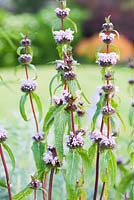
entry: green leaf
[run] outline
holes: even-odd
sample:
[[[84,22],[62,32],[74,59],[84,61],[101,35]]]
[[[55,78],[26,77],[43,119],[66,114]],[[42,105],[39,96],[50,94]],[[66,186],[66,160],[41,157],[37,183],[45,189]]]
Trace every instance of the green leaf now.
[[[68,154],[67,153],[66,161],[67,159],[67,163],[68,167],[67,165],[66,177],[66,181],[68,185],[72,188],[75,188],[76,184],[76,181],[78,177],[76,176],[78,176],[79,168],[79,157],[80,159],[78,152],[74,150],[70,150]]]
[[[54,119],[55,115],[66,105],[63,105],[59,106],[51,106],[48,111],[45,117],[43,127],[43,131],[46,132],[47,132],[54,121]]]
[[[55,115],[54,122],[54,127],[55,141],[56,149],[58,157],[60,161],[61,162],[62,162],[63,156],[63,138],[65,131],[67,120],[67,113],[64,109],[64,108],[61,110]]]
[[[90,104],[89,100],[88,99],[84,93],[81,89],[81,87],[78,80],[76,78],[75,82],[76,81],[78,88],[78,89],[82,91],[81,94],[87,103]]]
[[[4,188],[8,188],[7,187],[6,183],[2,180],[0,180],[0,187]]]
[[[28,52],[33,56],[33,51],[31,46],[26,47],[28,48]]]
[[[13,171],[14,173],[16,163],[15,160],[14,155],[12,151],[9,146],[5,143],[2,143],[3,148],[5,149],[8,154],[9,157],[11,161],[12,166],[12,170],[11,175],[12,177]]]
[[[24,50],[25,47],[20,46],[19,48],[18,46],[17,53],[19,56],[21,55],[21,51]]]
[[[89,166],[90,164],[91,170],[93,168],[96,155],[97,149],[97,144],[95,143],[91,145],[88,150],[89,162]]]
[[[57,48],[56,48],[58,52],[60,59],[62,60],[64,56],[63,55],[63,50],[62,52],[63,46],[63,44],[61,44],[57,45]]]
[[[51,100],[51,104],[52,102],[52,97],[53,93],[52,92],[52,88],[54,80],[58,77],[58,73],[54,75],[51,80],[49,86],[49,92]]]
[[[36,103],[38,109],[39,115],[39,121],[41,121],[43,116],[43,111],[42,104],[40,98],[36,93],[32,92],[31,94]]]
[[[128,190],[126,189],[130,187],[131,183],[134,179],[134,173],[132,172],[133,173],[126,174],[121,180],[118,186],[117,187],[119,192],[124,193],[124,191]]]
[[[89,164],[91,164],[90,159],[90,155],[87,154],[89,153],[85,150],[81,148],[82,149],[79,149],[77,150],[80,156],[81,156],[83,169],[84,171],[84,183],[85,181],[88,185],[89,184],[90,176],[91,169],[91,165]]]
[[[40,171],[44,170],[45,164],[43,160],[43,155],[45,151],[46,146],[45,143],[39,142],[33,142],[32,149],[33,154],[37,170]]]
[[[116,114],[119,119],[120,120],[125,131],[126,131],[126,126],[119,112],[116,110]]]
[[[105,48],[106,44],[103,44],[99,46],[96,52],[97,53],[98,53],[100,52]],[[97,57],[99,56],[96,54],[96,58]]]
[[[76,96],[76,92],[78,89],[77,90],[77,85],[75,80],[69,80],[68,83],[69,88],[71,92],[74,97]]]
[[[114,184],[116,180],[117,165],[116,158],[113,152],[111,151],[113,150],[109,150],[108,153],[108,158],[109,156],[108,163],[108,170],[110,171],[112,184]]]
[[[13,200],[26,200],[26,199],[33,191],[33,189],[28,187],[30,186],[28,185],[25,189],[20,192],[13,197]]]
[[[36,65],[30,64],[27,65],[34,71],[35,75],[34,80],[36,80],[38,76],[37,74],[37,70],[35,66]]]
[[[28,121],[28,120],[25,110],[25,104],[27,99],[28,93],[25,94],[21,97],[19,106],[21,115],[24,120],[27,121]]]
[[[92,131],[94,131],[95,127],[96,127],[96,123],[97,119],[101,112],[101,111],[105,104],[105,98],[103,95],[99,98],[101,99],[97,102],[96,107],[97,107],[94,115],[93,116],[91,124]]]
[[[74,199],[72,200],[77,200],[77,197],[75,189],[76,185],[76,181],[78,177],[79,167],[79,157],[80,159],[78,152],[77,152],[74,150],[71,151],[70,149],[69,153],[68,153],[66,158],[67,162],[67,167],[66,176],[65,180],[66,180],[67,191],[68,199],[70,200]]]
[[[129,117],[129,122],[130,126],[133,126],[134,124],[134,108],[131,107],[130,109],[128,119]]]
[[[7,34],[7,32],[2,30],[1,28],[0,31],[0,32],[3,37],[9,44],[12,48],[13,49],[15,50],[16,48],[16,46],[10,38],[9,34]]]
[[[110,48],[111,46],[115,53],[116,52],[120,57],[120,51],[118,47],[119,46],[113,45],[115,44],[110,44]]]
[[[71,19],[69,17],[65,18],[70,22],[71,22],[71,23],[73,26],[76,33],[78,32],[76,23]]]

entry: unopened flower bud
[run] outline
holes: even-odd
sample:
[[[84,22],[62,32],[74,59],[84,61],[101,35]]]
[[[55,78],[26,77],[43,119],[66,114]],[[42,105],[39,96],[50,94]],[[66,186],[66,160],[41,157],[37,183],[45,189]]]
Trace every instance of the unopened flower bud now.
[[[21,54],[19,58],[18,59],[20,63],[24,65],[25,64],[30,64],[32,60],[32,56],[29,54]]]
[[[115,109],[113,107],[109,106],[105,106],[102,110],[102,114],[105,116],[110,116],[115,113]]]
[[[7,131],[1,127],[0,128],[0,143],[4,142],[5,140],[6,142],[7,136]]]
[[[44,140],[44,134],[42,133],[37,133],[32,136],[32,137],[36,142],[40,142],[40,141]]]
[[[25,39],[22,39],[20,43],[22,47],[23,46],[26,47],[31,46],[31,40],[27,38],[23,38]]]
[[[102,28],[105,30],[103,31],[110,32],[108,31],[113,31],[114,26],[113,25],[111,22],[109,23],[104,23],[102,26]]]
[[[24,80],[21,86],[21,90],[24,92],[32,92],[36,90],[37,85],[36,81],[35,81],[31,79],[26,79],[28,80]]]
[[[36,179],[34,181],[33,179],[30,183],[32,189],[37,190],[40,186],[40,181]]]
[[[68,8],[63,9],[57,8],[55,10],[56,15],[60,18],[63,19],[69,15],[70,11],[70,9]]]

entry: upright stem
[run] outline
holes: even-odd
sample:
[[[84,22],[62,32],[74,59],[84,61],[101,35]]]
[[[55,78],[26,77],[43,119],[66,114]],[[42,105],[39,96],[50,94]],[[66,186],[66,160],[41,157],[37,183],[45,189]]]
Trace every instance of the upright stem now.
[[[99,173],[99,165],[100,155],[100,151],[99,142],[97,145],[97,149],[96,164],[96,173],[95,180],[94,193],[93,200],[96,200],[97,198],[98,187]],[[103,117],[102,116],[101,129],[100,127],[100,132],[103,133],[104,121]]]
[[[98,187],[99,173],[99,160],[100,156],[99,147],[99,142],[97,145],[97,151],[96,164],[96,177],[95,181],[94,194],[93,200],[96,200],[97,197]]]
[[[36,128],[37,133],[39,133],[39,129],[38,122],[36,115],[36,113],[34,107],[33,101],[31,93],[29,93],[30,102],[32,110],[33,115],[34,117]],[[29,76],[28,73],[28,67],[26,64],[25,67],[26,76],[27,80]]]
[[[53,180],[54,172],[54,168],[52,168],[50,174],[49,186],[48,193],[48,200],[52,200],[52,188]]]
[[[76,135],[75,129],[74,118],[73,111],[71,111],[71,116],[72,128],[73,134]]]
[[[36,200],[36,188],[34,191],[34,200]]]
[[[9,200],[12,200],[12,196],[11,191],[9,178],[8,171],[6,163],[4,156],[4,155],[1,144],[0,145],[0,153],[3,165],[5,173],[7,186],[9,198]]]
[[[101,193],[100,200],[102,200],[103,195],[105,187],[105,182],[103,182],[102,190]]]
[[[46,200],[46,192],[44,191],[46,188],[46,176],[42,182],[42,186],[43,190],[42,192],[43,196],[43,200]]]
[[[38,134],[39,132],[39,128],[37,119],[36,114],[34,107],[32,96],[31,92],[30,94],[29,92],[30,101],[33,114],[36,126],[36,130]]]

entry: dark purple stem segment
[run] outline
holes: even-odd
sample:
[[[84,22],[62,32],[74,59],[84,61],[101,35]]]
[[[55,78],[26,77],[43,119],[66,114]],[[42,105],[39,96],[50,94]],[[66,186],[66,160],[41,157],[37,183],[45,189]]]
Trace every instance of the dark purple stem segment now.
[[[34,200],[36,200],[36,188],[34,191]]]
[[[46,188],[46,176],[42,182],[42,186],[43,190],[42,192],[43,196],[43,200],[46,200],[46,192],[44,191]]]
[[[53,180],[54,172],[54,168],[52,168],[50,174],[49,184],[48,195],[48,200],[52,200],[52,188]]]
[[[7,186],[9,198],[9,200],[12,200],[12,197],[10,185],[9,176],[7,167],[4,155],[2,148],[2,146],[0,143],[0,153],[3,165],[5,173]]]
[[[105,182],[103,182],[102,190],[101,193],[100,200],[102,200],[103,195],[105,187]]]
[[[96,200],[97,197],[98,187],[99,173],[99,164],[100,154],[99,150],[100,152],[99,142],[97,145],[97,151],[96,164],[96,175],[95,182],[94,193],[93,200]]]

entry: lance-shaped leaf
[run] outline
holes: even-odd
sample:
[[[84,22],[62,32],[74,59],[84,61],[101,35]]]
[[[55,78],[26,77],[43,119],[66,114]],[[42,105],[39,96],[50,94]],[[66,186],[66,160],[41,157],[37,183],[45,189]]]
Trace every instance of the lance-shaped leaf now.
[[[109,157],[108,162],[108,168],[110,172],[111,176],[111,181],[113,185],[116,181],[117,164],[116,159],[116,158],[113,152],[111,151],[113,150],[110,150],[106,153],[108,153],[108,159]]]
[[[13,200],[26,200],[26,199],[33,191],[33,189],[29,187],[29,184],[27,187],[13,197]]]
[[[22,49],[23,51],[25,47],[20,46],[19,48],[18,46],[17,53],[19,55],[21,55]]]
[[[34,93],[31,93],[32,96],[36,103],[38,109],[39,115],[39,121],[41,121],[43,116],[43,111],[42,104],[40,98],[37,94],[33,92]]]
[[[69,88],[71,92],[74,97],[76,96],[76,92],[78,89],[77,85],[75,80],[69,80],[68,83]]]
[[[21,115],[24,120],[27,121],[28,121],[28,120],[25,110],[25,104],[27,99],[28,93],[25,94],[21,97],[19,106]]]
[[[67,120],[67,112],[63,109],[55,115],[54,122],[54,127],[55,141],[56,149],[59,160],[62,162],[63,156],[63,138],[65,131]]]
[[[90,178],[90,173],[91,169],[90,162],[90,156],[89,156],[87,151],[81,148],[80,148],[77,150],[80,156],[81,156],[83,169],[84,171],[84,183],[85,181],[88,185]]]
[[[45,117],[43,126],[43,130],[44,132],[48,132],[50,127],[54,121],[54,118],[57,113],[61,111],[60,110],[66,105],[62,105],[60,106],[51,106],[48,111]]]
[[[134,124],[134,108],[132,106],[129,111],[129,116],[128,117],[130,126],[133,126]]]
[[[12,170],[11,175],[12,176],[13,171],[14,173],[15,167],[15,162],[16,164],[15,160],[14,155],[12,151],[8,145],[6,144],[8,143],[2,143],[3,148],[5,149],[8,154],[9,157],[11,161],[12,166]]]
[[[96,156],[97,148],[97,144],[95,143],[91,145],[88,150],[89,162],[90,168],[92,169],[94,165],[94,163]]]
[[[65,177],[66,182],[68,197],[71,197],[72,195],[72,199],[77,200],[77,197],[75,189],[76,187],[76,181],[78,177],[79,167],[79,160],[80,158],[78,152],[74,150],[70,150],[66,158],[67,162],[68,167],[67,165],[66,175],[66,179]],[[72,200],[69,198],[68,198],[68,199]]]
[[[52,89],[53,83],[58,76],[58,73],[54,75],[51,80],[49,86],[49,92],[51,100],[51,104],[52,102],[52,96],[53,94]]]
[[[118,186],[118,191],[124,194],[128,188],[129,188],[131,184],[134,179],[134,173],[132,172],[127,174],[121,179],[121,180]]]
[[[35,66],[36,65],[30,64],[27,65],[34,71],[35,75],[34,80],[36,80],[38,76],[37,74],[37,70]]]
[[[82,90],[80,84],[78,80],[77,79],[75,80],[77,84],[79,90],[81,90],[81,94],[87,103],[90,104],[89,100],[88,99]]]
[[[96,107],[97,107],[92,119],[91,125],[92,131],[94,131],[96,124],[97,119],[101,112],[102,107],[105,105],[105,97],[102,95],[100,98],[100,99],[97,104]]]
[[[45,151],[46,146],[45,143],[39,142],[33,142],[32,149],[33,154],[37,170],[40,171],[44,170],[45,164],[43,160],[43,155]]]
[[[76,33],[78,32],[76,23],[71,19],[69,17],[65,18],[72,24]]]

